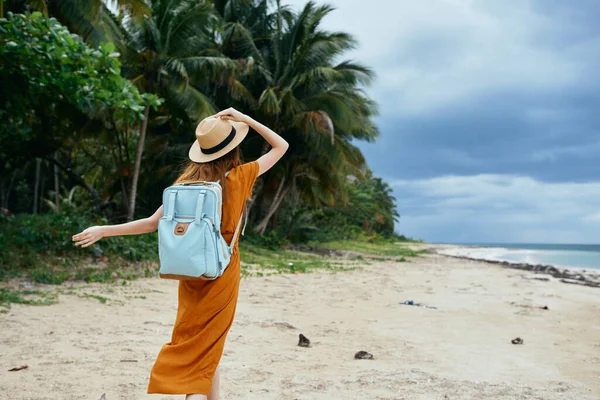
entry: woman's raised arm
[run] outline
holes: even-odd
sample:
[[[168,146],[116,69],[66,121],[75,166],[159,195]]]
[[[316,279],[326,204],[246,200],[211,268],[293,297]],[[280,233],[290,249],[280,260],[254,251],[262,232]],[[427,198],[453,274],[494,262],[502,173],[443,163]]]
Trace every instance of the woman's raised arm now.
[[[152,216],[122,224],[99,226],[92,226],[77,234],[72,236],[72,240],[74,241],[76,246],[87,247],[104,237],[141,234],[156,231],[158,227],[158,220],[163,216],[163,206],[161,205]]]
[[[218,113],[215,115],[225,119],[246,123],[258,133],[272,146],[271,150],[262,156],[257,160],[259,164],[259,175],[264,173],[274,166],[285,153],[289,146],[288,142],[272,130],[259,122],[233,108],[229,108]]]

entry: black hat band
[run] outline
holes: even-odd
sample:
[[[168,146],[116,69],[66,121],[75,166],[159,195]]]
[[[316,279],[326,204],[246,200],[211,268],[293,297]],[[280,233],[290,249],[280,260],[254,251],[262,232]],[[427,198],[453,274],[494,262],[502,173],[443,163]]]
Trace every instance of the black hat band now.
[[[232,126],[231,132],[230,133],[222,142],[215,146],[210,148],[204,148],[200,146],[202,153],[207,154],[213,154],[223,149],[232,142],[236,135],[236,131],[235,127]]]

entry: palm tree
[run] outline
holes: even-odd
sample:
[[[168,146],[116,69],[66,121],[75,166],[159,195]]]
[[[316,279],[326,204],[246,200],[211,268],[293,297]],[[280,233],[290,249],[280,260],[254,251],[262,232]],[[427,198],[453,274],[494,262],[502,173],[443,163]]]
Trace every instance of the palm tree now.
[[[379,133],[370,118],[376,113],[376,106],[362,91],[361,86],[369,83],[374,75],[367,67],[348,61],[336,62],[339,56],[355,45],[354,39],[344,32],[327,32],[320,28],[322,20],[334,9],[328,5],[318,6],[310,0],[298,15],[278,3],[274,13],[267,13],[266,1],[254,1],[255,10],[261,10],[262,18],[254,18],[250,25],[246,20],[247,13],[235,12],[247,2],[239,0],[228,0],[218,9],[229,12],[223,14],[227,24],[223,41],[223,53],[233,58],[243,57],[249,61],[238,78],[246,91],[240,98],[240,106],[257,115],[285,137],[291,143],[290,150],[284,161],[268,173],[261,199],[269,198],[270,202],[255,229],[261,235],[288,193],[298,187],[311,201],[333,199],[328,193],[342,189],[346,174],[359,174],[364,161],[360,152],[351,143],[352,139],[373,140]]]
[[[148,15],[150,11],[144,0],[15,0],[5,0],[4,10],[20,13],[27,11],[40,11],[47,15],[55,18],[72,32],[81,36],[88,45],[97,46],[103,42],[112,42],[117,43],[122,40],[119,20],[108,5],[112,5],[112,10],[117,10],[131,18],[141,18]]]
[[[7,0],[0,1],[0,14],[5,10],[16,12],[40,10],[58,19],[92,46],[110,40],[121,55],[121,74],[132,81],[142,92],[155,94],[166,100],[158,110],[142,109],[143,118],[128,126],[118,114],[106,110],[93,121],[81,117],[69,132],[72,139],[62,151],[63,158],[85,168],[85,180],[91,181],[98,190],[95,197],[111,201],[120,191],[128,219],[133,218],[138,191],[151,193],[169,181],[174,171],[173,161],[183,156],[190,145],[189,131],[198,120],[217,109],[233,106],[257,118],[283,135],[290,144],[290,150],[278,164],[266,174],[257,188],[251,216],[259,235],[276,225],[279,216],[297,215],[298,220],[308,227],[307,218],[315,208],[352,201],[354,188],[348,184],[348,176],[366,177],[365,193],[370,193],[381,209],[364,207],[363,217],[375,226],[393,230],[394,204],[390,188],[383,183],[375,190],[362,154],[355,144],[357,140],[372,141],[379,133],[372,120],[377,111],[376,106],[362,91],[373,79],[373,72],[358,63],[340,60],[356,43],[348,33],[325,31],[321,25],[333,8],[310,1],[297,12],[275,0]],[[260,156],[269,147],[257,135],[250,135],[242,144],[243,154],[252,157]],[[139,179],[141,169],[154,172],[147,181]],[[155,199],[146,204],[138,200],[138,208],[155,206]]]
[[[150,0],[151,18],[129,19],[125,25],[124,35],[125,43],[123,50],[124,74],[133,81],[142,92],[154,93],[165,99],[165,108],[168,113],[182,115],[193,122],[215,111],[213,105],[206,93],[216,84],[226,84],[225,77],[231,74],[236,66],[235,62],[224,57],[218,50],[216,39],[221,22],[211,3],[192,0],[181,0],[174,7],[172,1],[162,0]],[[139,176],[149,118],[149,107],[144,110],[145,117],[140,127],[130,191],[128,219],[132,219],[134,214]]]

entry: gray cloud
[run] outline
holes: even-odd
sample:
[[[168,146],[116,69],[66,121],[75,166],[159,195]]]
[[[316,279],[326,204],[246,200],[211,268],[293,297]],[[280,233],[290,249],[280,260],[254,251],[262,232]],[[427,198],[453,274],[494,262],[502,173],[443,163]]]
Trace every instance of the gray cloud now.
[[[479,238],[496,241],[581,241],[593,234],[598,238],[599,211],[587,210],[589,218],[564,213],[557,219],[552,192],[576,185],[593,185],[600,180],[600,112],[600,78],[596,77],[600,64],[600,31],[596,19],[600,12],[600,2],[589,0],[570,2],[559,0],[382,0],[369,2],[369,8],[360,0],[328,1],[339,9],[325,21],[325,29],[349,31],[359,39],[360,47],[349,56],[374,68],[379,78],[370,91],[380,105],[381,114],[377,121],[383,135],[376,144],[360,144],[375,174],[397,183],[395,189],[402,218],[398,228],[401,232],[434,240],[472,240]],[[472,201],[457,202],[450,191],[439,193],[440,201],[432,202],[429,196],[434,185],[447,183],[483,191],[480,195],[471,194]],[[503,192],[498,189],[528,179],[531,184],[519,186],[537,193],[537,204],[519,190]],[[587,204],[592,197],[563,196],[560,208],[582,209],[581,200]],[[489,200],[500,200],[503,195],[514,199],[499,207],[489,205]],[[482,222],[498,224],[493,233],[485,234]],[[304,0],[292,0],[293,5],[305,4]],[[493,183],[484,181],[495,176]],[[424,205],[418,209],[411,203]]]
[[[416,237],[424,237],[431,241],[495,242],[522,242],[529,243],[550,242],[573,243],[595,243],[600,236],[600,183],[545,183],[527,177],[503,175],[477,175],[473,176],[447,176],[421,180],[397,180],[392,182],[403,214],[399,227],[401,231],[409,232]]]
[[[428,118],[414,117],[382,117],[379,121],[383,133],[380,141],[371,145],[361,145],[373,170],[390,177],[415,178],[432,177],[449,173],[465,175],[484,173],[502,173],[528,175],[546,181],[580,181],[597,180],[600,175],[600,165],[597,161],[600,148],[600,116],[595,110],[600,109],[600,100],[589,100],[588,104],[575,107],[568,103],[561,107],[540,103],[536,105],[526,98],[522,99],[515,93],[483,99],[480,104],[449,110]]]

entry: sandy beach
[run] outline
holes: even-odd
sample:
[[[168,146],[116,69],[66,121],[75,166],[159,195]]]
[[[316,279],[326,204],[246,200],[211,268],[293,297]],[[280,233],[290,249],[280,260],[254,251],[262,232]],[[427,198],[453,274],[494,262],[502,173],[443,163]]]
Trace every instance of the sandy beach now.
[[[346,265],[361,267],[352,271],[243,278],[235,323],[230,332],[222,362],[222,399],[568,399],[600,399],[600,288],[531,279],[532,272],[505,268],[499,265],[429,254],[402,263],[368,256],[363,262],[344,257]],[[184,396],[146,394],[149,371],[162,344],[169,341],[177,304],[177,282],[154,278],[132,281],[122,285],[70,283],[79,293],[108,297],[106,305],[91,297],[61,294],[58,304],[47,306],[12,305],[10,312],[0,315],[0,399],[98,399],[104,392],[107,399],[180,399]],[[374,360],[354,360],[354,354],[361,350],[373,353]],[[311,340],[311,348],[297,346],[300,332]],[[409,300],[436,308],[402,305]],[[7,370],[27,363],[27,369],[11,372]],[[515,337],[523,338],[523,345],[510,344]]]

